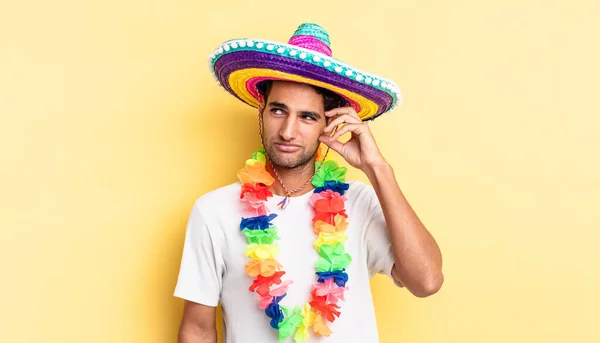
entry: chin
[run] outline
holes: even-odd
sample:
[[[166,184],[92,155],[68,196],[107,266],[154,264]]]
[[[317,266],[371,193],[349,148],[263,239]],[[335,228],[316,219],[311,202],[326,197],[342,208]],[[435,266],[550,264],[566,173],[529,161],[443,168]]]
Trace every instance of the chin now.
[[[293,168],[297,167],[303,163],[299,157],[299,154],[295,156],[282,156],[278,154],[273,155],[275,156],[270,156],[273,164],[282,168],[292,169]]]

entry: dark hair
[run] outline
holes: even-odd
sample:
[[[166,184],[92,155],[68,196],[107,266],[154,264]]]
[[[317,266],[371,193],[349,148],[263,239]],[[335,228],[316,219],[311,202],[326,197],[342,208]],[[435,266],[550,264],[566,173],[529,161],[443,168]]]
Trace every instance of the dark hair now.
[[[349,106],[348,102],[341,96],[334,92],[327,89],[316,86],[308,85],[314,88],[317,93],[323,96],[323,100],[324,106],[325,111],[329,111],[335,108]],[[268,97],[271,90],[273,84],[273,80],[266,80],[258,83],[256,87],[260,94],[264,97],[265,101]]]

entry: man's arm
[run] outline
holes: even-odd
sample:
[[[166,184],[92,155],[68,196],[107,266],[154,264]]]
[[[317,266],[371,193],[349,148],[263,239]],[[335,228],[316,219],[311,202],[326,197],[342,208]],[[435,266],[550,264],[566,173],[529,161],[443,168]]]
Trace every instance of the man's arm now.
[[[393,170],[381,154],[369,128],[359,117],[355,110],[351,107],[342,107],[325,112],[326,117],[333,118],[327,125],[319,139],[341,155],[350,165],[363,171],[368,177],[375,190],[383,212],[390,237],[395,264],[392,270],[392,276],[416,296],[425,297],[436,293],[440,288],[443,282],[441,251],[437,244],[421,222],[403,195],[395,178]],[[345,143],[338,140],[345,133],[351,133],[351,138]],[[334,131],[338,126],[342,126],[339,130]]]
[[[178,335],[178,343],[217,343],[216,317],[216,307],[207,306],[199,304],[186,300],[184,303],[184,311]]]
[[[365,172],[373,186],[379,200],[390,236],[395,263],[392,272],[393,277],[415,295],[419,297],[425,297],[436,293],[441,287],[443,282],[442,263],[442,258],[440,250],[436,242],[417,216],[401,191],[396,180],[391,166],[382,160],[381,163],[365,168]]]

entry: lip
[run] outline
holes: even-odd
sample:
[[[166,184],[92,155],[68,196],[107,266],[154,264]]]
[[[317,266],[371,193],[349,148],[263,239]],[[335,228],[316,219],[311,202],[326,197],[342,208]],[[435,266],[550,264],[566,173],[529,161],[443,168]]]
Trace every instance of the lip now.
[[[283,152],[287,152],[289,153],[298,151],[300,148],[300,146],[288,144],[275,143],[275,145],[278,149],[279,150]]]

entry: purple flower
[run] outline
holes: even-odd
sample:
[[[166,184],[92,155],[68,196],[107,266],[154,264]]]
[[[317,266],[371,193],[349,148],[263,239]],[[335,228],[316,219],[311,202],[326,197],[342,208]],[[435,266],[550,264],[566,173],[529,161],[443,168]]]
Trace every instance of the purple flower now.
[[[324,186],[322,187],[317,187],[314,191],[314,193],[319,193],[326,190],[331,190],[340,194],[340,195],[344,195],[345,191],[349,189],[349,184],[345,183],[338,182],[334,180],[330,181],[325,181]]]
[[[283,322],[284,316],[283,312],[280,307],[279,302],[288,294],[284,294],[281,296],[273,298],[272,302],[265,310],[266,315],[271,319],[270,324],[272,328],[277,330],[279,327],[279,323]]]
[[[345,269],[340,270],[331,271],[323,272],[316,272],[316,273],[319,277],[318,282],[323,283],[325,282],[325,280],[333,278],[333,279],[337,286],[342,287],[344,287],[346,283],[348,280],[348,275],[345,271]]]
[[[263,230],[268,228],[273,225],[269,222],[278,216],[275,214],[271,214],[267,216],[266,215],[254,217],[246,218],[242,218],[240,225],[240,230],[244,230],[246,228],[250,230]]]

